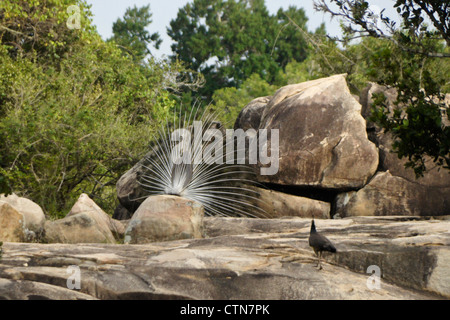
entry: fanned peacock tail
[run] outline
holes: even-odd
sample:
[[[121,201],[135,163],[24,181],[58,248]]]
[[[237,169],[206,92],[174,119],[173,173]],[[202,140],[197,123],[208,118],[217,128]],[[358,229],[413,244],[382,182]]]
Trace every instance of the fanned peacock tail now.
[[[205,207],[205,215],[253,217],[266,217],[266,213],[259,206],[259,194],[253,187],[259,184],[255,180],[256,175],[252,167],[245,164],[237,164],[236,160],[231,164],[226,162],[228,153],[223,154],[223,163],[219,164],[203,159],[206,151],[207,155],[218,143],[223,144],[223,140],[203,141],[202,137],[211,129],[219,130],[222,126],[215,120],[215,113],[204,111],[199,117],[197,108],[188,115],[181,116],[181,111],[178,117],[174,113],[174,119],[161,127],[154,140],[152,151],[146,159],[145,171],[140,178],[140,183],[149,196],[166,194],[179,196],[199,202]],[[197,125],[201,122],[201,136],[196,135],[194,128],[194,120]],[[186,150],[190,150],[191,161],[174,161],[174,159],[185,159]],[[190,135],[194,139],[184,139]],[[238,150],[232,150],[235,154]],[[199,159],[203,161],[194,161]]]

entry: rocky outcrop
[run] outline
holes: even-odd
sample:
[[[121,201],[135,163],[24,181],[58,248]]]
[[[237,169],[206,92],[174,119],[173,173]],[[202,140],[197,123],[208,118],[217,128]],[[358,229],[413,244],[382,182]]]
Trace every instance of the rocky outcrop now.
[[[77,215],[53,221],[47,221],[45,227],[46,233],[43,241],[49,243],[73,243],[71,244],[80,243],[115,243],[114,237],[110,231],[102,226],[98,225],[95,219],[85,213],[81,213]]]
[[[137,245],[87,244],[35,244],[5,243],[3,258],[0,264],[0,297],[14,299],[40,298],[99,299],[342,299],[370,300],[375,299],[435,299],[450,298],[449,266],[450,220],[424,220],[411,217],[360,217],[356,218],[316,220],[316,227],[334,243],[338,250],[336,254],[324,255],[325,262],[321,271],[316,269],[316,257],[307,242],[311,220],[301,218],[279,219],[214,218],[205,218],[205,231],[207,238],[161,242]],[[69,265],[80,267],[80,290],[69,290],[67,286]],[[370,266],[378,266],[380,270],[380,288],[368,286],[372,273],[367,271]]]
[[[69,213],[65,216],[68,217],[73,216],[82,213],[86,213],[95,220],[98,225],[103,225],[107,227],[118,239],[124,234],[125,230],[124,225],[120,222],[112,218],[106,213],[86,194],[81,194]]]
[[[164,195],[154,196],[149,197],[142,203],[129,222],[125,234],[125,238],[124,242],[133,244],[142,243],[148,243],[158,241],[166,241],[193,238],[201,238],[203,234],[203,224],[204,208],[200,203],[177,196]]]
[[[280,89],[271,97],[258,98],[249,103],[242,111],[235,124],[235,128],[272,129],[280,129],[280,145],[279,172],[272,176],[259,176],[258,180],[270,187],[276,186],[277,190],[294,187],[303,188],[297,195],[302,197],[302,193],[318,192],[329,196],[321,196],[331,203],[331,215],[346,216],[371,215],[379,216],[392,215],[422,216],[447,215],[450,211],[450,175],[448,170],[435,165],[430,157],[426,159],[427,170],[424,177],[416,178],[414,171],[405,167],[408,159],[400,159],[392,150],[393,138],[391,133],[386,133],[369,120],[374,95],[382,93],[387,99],[388,110],[392,113],[399,107],[395,105],[397,94],[396,90],[371,83],[362,93],[358,100],[349,93],[343,74],[326,78],[287,86]],[[449,94],[446,101],[450,101]]]
[[[378,164],[378,153],[374,144],[368,140],[365,122],[361,114],[361,106],[350,93],[344,75],[337,75],[332,77],[310,81],[281,88],[273,95],[263,109],[261,100],[255,100],[243,109],[236,125],[243,128],[255,126],[253,122],[247,123],[242,120],[257,118],[244,116],[257,106],[262,112],[259,129],[278,129],[280,142],[279,155],[279,170],[277,174],[258,177],[261,182],[295,186],[305,186],[341,190],[355,189],[363,187],[376,171]]]

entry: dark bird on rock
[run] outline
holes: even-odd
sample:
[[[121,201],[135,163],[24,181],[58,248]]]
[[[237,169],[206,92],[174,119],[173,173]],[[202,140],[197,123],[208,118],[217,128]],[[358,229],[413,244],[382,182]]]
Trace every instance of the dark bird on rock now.
[[[316,229],[314,221],[314,216],[312,222],[311,226],[309,240],[309,244],[313,249],[316,255],[318,255],[318,270],[322,269],[321,264],[321,256],[323,251],[326,251],[334,253],[337,251],[335,247],[328,238],[327,238],[316,231]]]

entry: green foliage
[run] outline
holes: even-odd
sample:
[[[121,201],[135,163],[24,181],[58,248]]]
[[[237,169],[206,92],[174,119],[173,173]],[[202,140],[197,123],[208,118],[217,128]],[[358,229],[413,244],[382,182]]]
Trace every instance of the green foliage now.
[[[27,196],[42,206],[46,213],[53,217],[65,214],[81,192],[87,193],[106,210],[112,212],[116,204],[115,184],[119,177],[135,163],[146,152],[155,128],[171,114],[176,102],[166,88],[178,88],[176,75],[185,69],[178,63],[169,64],[151,59],[146,65],[138,64],[125,54],[112,42],[104,42],[90,24],[89,11],[82,1],[74,2],[81,7],[81,29],[69,30],[66,25],[68,5],[73,5],[74,1],[65,0],[29,1],[6,0],[1,2],[0,11],[0,142],[0,191],[12,191]]]
[[[187,63],[188,67],[203,74],[206,80],[206,86],[200,90],[200,96],[210,99],[214,91],[226,87],[240,87],[245,80],[255,73],[267,82],[272,83],[279,72],[292,60],[303,61],[307,56],[307,46],[302,34],[298,33],[293,25],[288,20],[288,16],[305,29],[307,20],[303,9],[292,7],[285,11],[280,9],[276,15],[270,15],[263,0],[252,1],[246,0],[209,1],[203,0],[195,0],[179,10],[177,18],[171,21],[168,33],[175,43],[172,45],[173,57]]]
[[[262,79],[259,75],[255,73],[248,78],[239,88],[232,87],[220,89],[215,91],[213,97],[213,107],[211,108],[220,114],[218,118],[225,127],[233,129],[234,123],[243,107],[249,103],[252,100],[259,97],[272,95],[277,88]]]
[[[450,126],[445,125],[444,119],[450,116],[449,109],[445,104],[444,85],[448,75],[436,72],[435,67],[427,64],[428,59],[399,50],[395,46],[389,50],[384,51],[384,56],[379,55],[372,61],[371,70],[379,69],[384,70],[383,74],[376,73],[380,83],[390,86],[395,85],[398,91],[398,97],[395,103],[396,107],[393,111],[386,105],[384,96],[375,99],[373,114],[371,120],[375,122],[386,131],[392,132],[395,138],[393,148],[400,158],[408,158],[407,167],[411,167],[415,172],[417,176],[422,176],[426,170],[425,161],[425,156],[431,157],[437,165],[450,169]],[[449,61],[441,63],[442,69],[448,69],[450,65]]]
[[[162,42],[158,33],[151,34],[146,29],[152,22],[151,18],[150,5],[139,8],[135,7],[131,8],[128,8],[125,13],[123,19],[118,19],[113,25],[113,36],[107,41],[113,41],[126,51],[132,54],[137,61],[142,61],[147,55],[152,54],[148,47],[152,43],[157,50]]]
[[[1,43],[8,46],[8,52],[13,57],[24,56],[30,59],[39,60],[51,64],[55,63],[65,55],[69,54],[73,45],[81,41],[89,41],[88,37],[96,29],[91,24],[91,14],[88,6],[85,1],[55,0],[38,0],[22,1],[5,0],[0,2],[0,33]],[[78,5],[82,13],[80,17],[80,24],[81,28],[79,32],[75,32],[67,27],[66,22],[71,14],[67,12],[67,8],[74,4]]]
[[[213,99],[213,109],[220,114],[219,119],[227,128],[232,128],[240,112],[249,102],[258,97],[269,96],[274,94],[276,90],[282,86],[299,83],[315,79],[320,78],[321,74],[317,64],[313,57],[309,57],[301,62],[292,61],[286,65],[285,71],[280,70],[276,77],[274,84],[271,84],[260,77],[259,74],[253,74],[247,79],[243,83],[239,88],[231,87],[219,89],[214,92]]]

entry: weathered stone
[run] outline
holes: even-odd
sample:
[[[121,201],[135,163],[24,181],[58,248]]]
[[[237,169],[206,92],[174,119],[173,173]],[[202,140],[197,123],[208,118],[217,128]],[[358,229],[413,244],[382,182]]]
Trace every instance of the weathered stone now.
[[[439,219],[401,216],[390,216],[388,217],[356,217],[334,220],[316,220],[316,227],[334,243],[338,251],[336,254],[326,254],[325,259],[330,263],[341,266],[360,273],[367,274],[368,267],[372,265],[380,267],[381,273],[381,280],[426,292],[432,292],[450,298],[450,264],[445,264],[450,258],[450,221],[448,216]],[[295,246],[301,252],[308,249],[308,239],[311,220],[297,218],[264,220],[256,219],[221,218],[215,217],[205,219],[205,226],[206,234],[211,237],[235,236],[244,234],[259,233],[263,237],[269,234],[278,234],[280,238],[289,242],[293,237],[301,239]],[[285,248],[285,243],[279,238],[278,247]]]
[[[81,213],[85,213],[96,221],[100,229],[109,229],[118,239],[123,237],[125,229],[123,224],[117,220],[113,219],[107,214],[86,194],[81,194],[69,213],[65,217],[70,217]]]
[[[374,83],[370,83],[361,93],[359,100],[362,106],[361,111],[362,116],[366,119],[368,128],[371,129],[375,127],[374,123],[369,120],[371,115],[371,111],[373,100],[373,95],[383,93],[387,100],[388,112],[393,115],[394,107],[394,103],[397,98],[397,92],[395,88],[388,88],[384,86]]]
[[[25,221],[24,216],[8,203],[0,201],[0,241],[18,242],[22,242],[26,240],[25,229]]]
[[[79,198],[70,211],[63,219],[52,221],[47,221],[45,225],[45,237],[44,241],[50,243],[116,243],[116,240],[122,240],[125,230],[125,225],[119,221],[113,219],[109,216],[86,194],[81,194]]]
[[[147,243],[157,241],[165,241],[192,238],[201,238],[202,236],[204,209],[202,205],[194,201],[175,196],[166,195],[148,197],[141,205],[135,213],[129,222],[125,234],[125,243]]]
[[[120,177],[116,184],[117,196],[120,203],[125,209],[129,211],[132,215],[146,198],[146,194],[139,183],[139,179],[141,175],[145,172],[145,165],[151,165],[144,159],[151,156],[152,152],[149,152],[148,154],[129,170]]]
[[[254,205],[264,210],[267,218],[279,218],[285,216],[310,217],[323,218],[330,218],[330,203],[326,202],[288,194],[267,189],[255,188],[259,195],[259,201],[254,201]]]
[[[259,176],[260,181],[284,185],[307,186],[340,190],[356,189],[362,187],[374,174],[378,165],[378,153],[374,144],[368,140],[365,121],[361,115],[361,106],[349,92],[344,74],[287,86],[279,89],[266,105],[264,109],[259,128],[270,130],[279,129],[279,172],[274,175]],[[247,126],[240,120],[240,126]]]
[[[34,233],[38,239],[43,230],[45,221],[45,216],[43,211],[41,207],[37,204],[30,200],[26,198],[20,197],[15,194],[12,194],[5,197],[4,195],[0,195],[0,202],[5,202],[9,204],[19,212],[23,215],[26,232],[30,233]]]
[[[355,216],[382,216],[395,215],[418,216],[431,216],[448,215],[450,206],[450,188],[432,187],[427,187],[417,183],[411,182],[403,178],[391,175],[389,172],[378,172],[372,180],[363,188],[355,192],[345,193],[338,195],[336,202],[336,213],[342,217]]]
[[[273,299],[291,300],[296,299],[354,299],[358,300],[401,299],[450,299],[450,265],[448,261],[450,253],[450,220],[427,220],[411,217],[361,217],[336,220],[316,219],[316,227],[334,243],[338,250],[336,254],[324,256],[323,270],[317,271],[316,258],[308,243],[311,219],[294,218],[282,219],[256,219],[205,217],[206,233],[210,238],[180,240],[138,245],[81,244],[76,245],[5,243],[3,259],[0,265],[0,278],[5,279],[0,285],[0,297],[11,298],[33,298],[37,287],[39,291],[38,297],[46,297],[45,291],[38,288],[41,284],[55,287],[48,294],[53,300],[58,298],[57,290],[66,288],[68,275],[67,267],[74,264],[81,268],[81,287],[76,298],[85,299],[85,295],[101,299]],[[371,275],[367,270],[370,265],[378,265],[381,271],[380,288],[376,289],[366,286]],[[20,294],[11,297],[13,288],[20,288]],[[25,281],[36,284],[24,286]]]
[[[241,129],[245,130],[252,129],[258,130],[260,125],[262,115],[265,108],[271,97],[260,97],[253,100],[242,109],[236,120],[234,127],[236,129]]]

